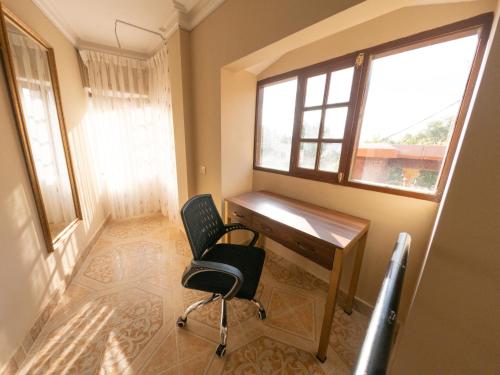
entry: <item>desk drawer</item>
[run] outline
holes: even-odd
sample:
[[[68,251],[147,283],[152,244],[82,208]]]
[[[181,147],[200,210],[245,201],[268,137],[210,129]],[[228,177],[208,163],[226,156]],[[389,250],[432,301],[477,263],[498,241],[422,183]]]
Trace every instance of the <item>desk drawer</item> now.
[[[252,219],[253,215],[252,212],[244,208],[233,203],[228,203],[228,216],[230,219],[232,223],[240,223],[251,227],[252,225]]]
[[[293,230],[289,227],[282,224],[258,215],[254,215],[253,220],[253,227],[265,236],[270,238],[277,242],[322,266],[330,269],[332,268],[334,251],[333,248],[317,240],[311,238],[307,235],[301,232]]]
[[[294,245],[292,249],[311,260],[331,270],[333,264],[334,248],[325,244],[320,241],[298,232],[292,231],[290,235],[289,241]]]

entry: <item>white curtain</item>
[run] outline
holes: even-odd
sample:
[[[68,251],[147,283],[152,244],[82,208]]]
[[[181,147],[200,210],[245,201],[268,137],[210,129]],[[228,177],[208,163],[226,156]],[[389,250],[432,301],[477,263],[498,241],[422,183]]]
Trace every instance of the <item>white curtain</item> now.
[[[128,58],[92,51],[79,51],[88,70],[88,74],[91,97],[85,125],[92,136],[94,155],[94,163],[99,170],[101,186],[110,212],[113,218],[121,218],[148,214],[160,211],[171,219],[176,220],[178,216],[178,202],[176,169],[167,54],[165,45],[152,58],[146,61]]]
[[[37,176],[43,199],[49,224],[53,225],[67,223],[73,220],[76,216],[73,203],[71,188],[62,141],[54,95],[50,74],[47,51],[38,44],[26,36],[9,31],[9,37],[17,83],[22,104],[26,127]]]

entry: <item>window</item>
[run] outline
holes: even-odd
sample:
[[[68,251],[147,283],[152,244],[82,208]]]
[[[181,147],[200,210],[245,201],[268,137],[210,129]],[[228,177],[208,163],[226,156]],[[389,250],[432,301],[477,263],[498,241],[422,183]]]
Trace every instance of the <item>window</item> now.
[[[329,69],[326,73],[305,77],[305,100],[304,105],[301,109],[300,140],[297,170],[314,171],[316,175],[323,175],[326,179],[329,174],[338,172],[347,117],[351,103],[351,95],[354,70],[354,61],[348,61],[347,66],[335,69]],[[308,175],[306,171],[301,173]]]
[[[440,199],[470,99],[492,20],[492,14],[486,14],[450,25],[341,57],[309,67],[263,80],[258,83],[258,95],[254,168],[338,184],[434,200]]]
[[[475,32],[471,35],[430,45],[421,46],[402,52],[372,56],[366,101],[363,116],[360,122],[359,138],[350,175],[350,180],[380,186],[384,186],[428,193],[436,192],[439,177],[454,128],[477,47],[478,36]]]
[[[259,121],[260,125],[256,137],[257,150],[256,157],[256,164],[262,167],[276,170],[285,171],[289,170],[294,122],[294,117],[297,83],[297,78],[293,78],[282,81],[276,82],[269,85],[263,85],[260,89],[260,102]]]

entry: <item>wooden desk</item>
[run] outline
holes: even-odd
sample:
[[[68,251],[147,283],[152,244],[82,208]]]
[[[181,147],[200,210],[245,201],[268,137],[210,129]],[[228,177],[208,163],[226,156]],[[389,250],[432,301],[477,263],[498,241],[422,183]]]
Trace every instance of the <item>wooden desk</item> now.
[[[256,230],[266,236],[326,268],[331,269],[330,280],[317,355],[318,359],[324,363],[326,355],[341,276],[344,256],[356,247],[356,257],[344,310],[349,315],[352,311],[352,307],[357,286],[369,225],[369,221],[269,192],[261,191],[242,194],[225,200],[225,217],[226,223],[239,222]]]

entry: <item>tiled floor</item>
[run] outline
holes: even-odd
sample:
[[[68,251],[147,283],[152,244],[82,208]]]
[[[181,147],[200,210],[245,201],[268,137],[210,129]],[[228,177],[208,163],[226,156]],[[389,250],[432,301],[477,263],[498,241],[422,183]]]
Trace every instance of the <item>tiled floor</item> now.
[[[218,329],[220,302],[215,302],[190,315],[187,326],[183,329],[176,328],[175,319],[187,305],[202,298],[206,294],[182,288],[180,280],[184,267],[192,260],[189,247],[181,231],[159,216],[112,223],[106,228],[33,346],[21,369],[19,374],[169,374],[347,374],[354,361],[367,324],[367,318],[355,312],[349,317],[340,309],[336,311],[327,362],[320,364],[314,356],[318,341],[327,285],[315,277],[268,251],[265,266],[258,293],[267,310],[267,321],[257,320],[255,307],[244,301],[233,300],[229,304],[229,327],[228,352],[223,360],[214,355],[219,335]]]

